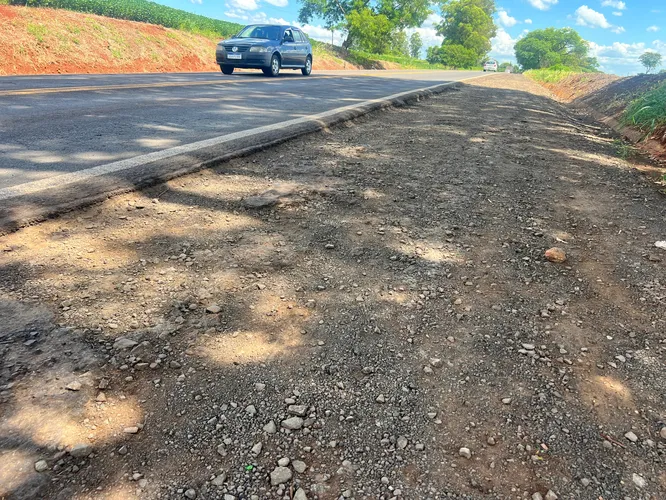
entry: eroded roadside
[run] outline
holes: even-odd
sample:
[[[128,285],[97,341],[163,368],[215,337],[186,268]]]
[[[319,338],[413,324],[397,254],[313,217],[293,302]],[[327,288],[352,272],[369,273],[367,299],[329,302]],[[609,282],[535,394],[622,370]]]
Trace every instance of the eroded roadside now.
[[[417,105],[371,115],[327,133],[305,137],[255,155],[135,193],[0,238],[0,310],[4,325],[0,335],[0,496],[11,498],[301,498],[540,498],[641,498],[660,498],[666,492],[665,453],[666,253],[653,245],[666,237],[664,196],[614,154],[610,139],[543,95],[547,91],[517,75],[500,75],[468,84]],[[546,263],[543,252],[556,244],[568,252],[566,264]]]

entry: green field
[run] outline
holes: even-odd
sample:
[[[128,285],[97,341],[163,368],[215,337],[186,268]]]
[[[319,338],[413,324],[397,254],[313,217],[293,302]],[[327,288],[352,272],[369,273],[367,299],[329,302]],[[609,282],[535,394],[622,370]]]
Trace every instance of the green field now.
[[[656,130],[666,128],[666,81],[655,88],[643,94],[638,98],[629,104],[623,115],[623,123],[632,125],[649,134],[653,134]]]

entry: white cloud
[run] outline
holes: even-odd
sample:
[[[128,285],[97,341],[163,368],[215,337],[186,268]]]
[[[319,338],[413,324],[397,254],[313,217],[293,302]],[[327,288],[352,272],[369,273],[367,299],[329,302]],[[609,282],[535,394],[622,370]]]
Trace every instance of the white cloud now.
[[[240,20],[247,21],[249,20],[249,16],[243,11],[235,10],[224,11],[224,16],[231,19],[236,19]]]
[[[666,42],[664,42],[660,40],[656,40],[651,43],[655,47],[655,51],[662,53],[666,53]]]
[[[533,23],[532,19],[528,19],[530,18],[524,20],[524,22],[525,24],[530,25]]]
[[[312,39],[328,43],[331,43],[331,31],[321,26],[301,25],[300,28]],[[340,46],[344,40],[343,32],[339,31],[335,31],[333,34],[333,44]]]
[[[618,10],[626,10],[626,3],[622,1],[618,0],[603,0],[600,4],[604,7],[610,7],[614,8]]]
[[[515,18],[509,15],[504,9],[498,11],[498,20],[500,24],[501,25],[508,28],[515,26],[518,22]]]
[[[197,4],[200,5],[202,4],[202,0],[191,0],[189,1],[193,4]]]
[[[491,49],[490,55],[499,58],[504,57],[514,58],[515,54],[514,45],[530,31],[525,29],[517,38],[512,38],[510,34],[499,26],[495,37],[491,41],[492,48]]]
[[[579,25],[594,28],[598,27],[607,29],[613,26],[608,22],[603,14],[593,10],[584,4],[575,11],[576,17],[576,24]]]
[[[284,7],[288,6],[288,0],[264,0],[268,3],[274,6],[279,7]]]
[[[442,22],[442,17],[434,13],[428,16],[428,17],[421,27],[417,28],[405,29],[406,33],[410,36],[415,32],[419,33],[423,43],[422,56],[424,55],[428,47],[439,46],[443,43],[443,37],[437,35],[437,25]]]
[[[624,33],[626,31],[624,27],[618,26],[614,26],[616,27],[611,28],[611,30],[613,33],[620,34]]]
[[[256,0],[229,0],[226,6],[231,9],[237,9],[246,11],[251,10],[258,10],[259,6]]]
[[[622,75],[634,74],[640,72],[642,67],[638,59],[647,49],[645,44],[641,42],[631,44],[627,43],[615,42],[610,45],[600,45],[590,41],[590,55],[597,58],[600,64],[600,69]],[[652,44],[656,46],[660,41],[656,41]]]
[[[552,6],[557,4],[559,0],[528,0],[529,3],[534,7],[538,9],[543,11],[547,10]]]
[[[654,25],[647,28],[648,33],[649,32],[656,32],[660,30],[661,29],[657,26]]]
[[[620,17],[624,14],[623,13],[618,11],[616,11],[612,12],[613,15],[619,17]]]

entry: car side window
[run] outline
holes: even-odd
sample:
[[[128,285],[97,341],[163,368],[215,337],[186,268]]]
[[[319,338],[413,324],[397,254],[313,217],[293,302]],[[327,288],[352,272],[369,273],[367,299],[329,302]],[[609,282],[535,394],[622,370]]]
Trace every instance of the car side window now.
[[[293,34],[291,30],[285,30],[284,36],[283,39],[286,42],[294,42],[294,38]]]
[[[294,31],[294,37],[296,42],[299,43],[305,43],[306,40],[305,39],[303,35],[300,31]]]

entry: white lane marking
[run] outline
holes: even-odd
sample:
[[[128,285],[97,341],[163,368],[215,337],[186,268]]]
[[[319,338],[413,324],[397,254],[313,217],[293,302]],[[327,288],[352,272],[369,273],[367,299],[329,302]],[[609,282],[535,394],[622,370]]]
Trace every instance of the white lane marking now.
[[[338,108],[317,114],[260,127],[183,145],[78,171],[59,175],[6,188],[0,189],[0,201],[29,194],[86,180],[95,177],[115,173],[184,154],[191,153],[198,150],[219,145],[308,122],[320,120],[339,113],[352,110],[373,104],[392,100],[416,92],[422,92],[468,80],[480,77],[476,76],[464,79],[411,90]]]

